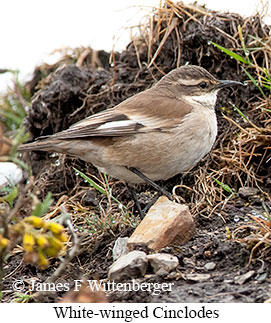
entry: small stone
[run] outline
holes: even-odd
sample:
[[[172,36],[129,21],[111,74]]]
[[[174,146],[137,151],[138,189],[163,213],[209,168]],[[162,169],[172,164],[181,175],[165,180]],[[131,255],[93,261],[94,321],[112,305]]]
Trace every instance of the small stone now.
[[[241,197],[245,199],[249,198],[249,197],[257,195],[259,193],[259,189],[258,188],[250,187],[241,187],[238,192],[240,196]]]
[[[155,253],[157,254],[152,254],[147,256],[149,263],[153,269],[154,273],[157,274],[161,274],[163,271],[163,274],[167,274],[173,270],[178,266],[179,262],[177,257],[169,254],[163,253]]]
[[[185,256],[182,260],[183,264],[186,266],[195,267],[196,266],[194,261],[190,258],[186,257]]]
[[[267,279],[268,275],[266,272],[261,274],[257,277],[257,281],[261,283],[262,282],[263,282]]]
[[[209,280],[211,276],[210,274],[199,274],[193,273],[195,274],[185,274],[184,277],[185,279],[196,282],[204,282]]]
[[[241,284],[243,284],[256,273],[254,272],[256,271],[252,270],[242,275],[238,276],[237,275],[234,279],[235,284],[243,285]]]
[[[216,268],[216,264],[213,262],[209,262],[205,264],[204,267],[206,270],[211,271],[215,269]]]
[[[112,252],[113,260],[115,261],[122,256],[128,254],[129,252],[129,248],[128,250],[127,243],[128,237],[120,237],[115,241]]]
[[[142,251],[140,251],[134,250],[136,251],[132,251],[127,254],[122,256],[111,265],[108,274],[108,278],[113,281],[119,282],[130,279],[144,276],[146,272],[148,261],[146,253]]]
[[[21,168],[15,164],[11,162],[0,162],[0,187],[4,187],[10,185],[14,186],[15,185],[19,183],[22,179],[23,177],[23,172]]]
[[[145,217],[128,240],[127,244],[129,249],[131,250],[138,246],[143,246],[153,250],[157,251],[171,244],[178,244],[186,242],[191,238],[195,230],[195,226],[193,218],[189,211],[188,206],[170,201],[167,197],[161,196],[150,209]]]

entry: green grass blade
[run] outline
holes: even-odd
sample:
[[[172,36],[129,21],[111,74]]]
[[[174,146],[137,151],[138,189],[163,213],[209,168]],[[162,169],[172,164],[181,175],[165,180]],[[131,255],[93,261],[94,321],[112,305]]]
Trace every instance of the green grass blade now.
[[[14,187],[8,188],[8,194],[2,197],[2,201],[3,200],[9,203],[10,207],[14,206],[13,205],[13,201],[17,198],[19,192],[17,187],[16,186],[12,186]]]
[[[107,195],[105,190],[89,177],[74,167],[72,168],[86,181],[87,181],[88,184],[94,188],[99,192],[104,195]]]
[[[46,196],[43,202],[39,202],[36,206],[32,213],[32,215],[39,217],[42,217],[47,211],[53,202],[53,199],[51,198],[52,194],[49,192]]]
[[[1,112],[1,115],[5,118],[10,120],[14,122],[16,125],[17,126],[21,125],[22,121],[22,118],[18,116],[13,112],[12,112],[5,110]]]
[[[89,177],[74,167],[73,168],[83,179],[87,181],[88,184],[94,188],[99,192],[104,195],[107,196],[107,193],[105,189],[104,189]],[[113,201],[114,201],[118,204],[122,206],[122,208],[127,208],[124,205],[113,196],[110,196]]]
[[[262,83],[262,87],[263,86],[269,90],[271,90],[271,86],[265,83]]]
[[[217,179],[215,178],[213,178],[216,183],[224,190],[227,192],[232,194],[233,192],[232,190],[228,185],[221,182]]]
[[[246,69],[242,68],[245,73],[256,87],[258,88],[264,98],[266,97],[262,89],[259,85],[257,81],[255,79]]]
[[[248,60],[247,60],[243,57],[238,54],[227,49],[222,46],[219,45],[213,42],[210,42],[211,44],[219,49],[229,56],[235,59],[236,60],[241,62],[245,64],[249,64]]]
[[[242,47],[248,63],[248,64],[252,65],[251,64],[249,57],[249,52],[247,48],[246,49],[245,41],[243,35],[242,28],[239,24],[238,26],[238,31],[241,42]]]
[[[263,108],[261,108],[262,110],[267,112],[271,113],[271,109]]]
[[[232,105],[235,111],[237,111],[237,112],[245,121],[249,122],[250,121],[248,117],[237,107],[233,104]]]

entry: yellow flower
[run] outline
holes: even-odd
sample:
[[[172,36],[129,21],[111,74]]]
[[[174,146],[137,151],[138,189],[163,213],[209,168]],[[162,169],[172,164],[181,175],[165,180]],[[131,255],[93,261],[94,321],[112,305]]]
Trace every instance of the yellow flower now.
[[[54,237],[48,237],[48,240],[50,244],[50,247],[54,248],[57,251],[61,250],[63,247],[63,243],[58,239]]]
[[[12,227],[15,232],[18,233],[22,233],[23,232],[25,227],[24,226],[20,221],[19,223],[18,223],[14,225],[12,226],[14,227]]]
[[[38,261],[38,265],[39,265],[41,269],[46,269],[49,265],[49,261],[45,256],[42,250],[38,250],[39,259]]]
[[[3,249],[7,247],[9,243],[9,241],[6,237],[5,239],[0,233],[0,248]]]
[[[68,237],[65,232],[63,232],[57,235],[54,236],[62,242],[67,242],[68,238]]]
[[[27,216],[24,220],[26,223],[30,224],[36,228],[43,228],[45,225],[44,219],[43,221],[40,217],[34,216],[30,216],[28,218]]]
[[[59,250],[54,249],[56,248],[50,247],[48,248],[46,248],[45,251],[46,255],[50,257],[57,257],[58,255]]]
[[[36,242],[39,247],[43,248],[43,249],[48,247],[49,246],[49,242],[47,238],[44,234],[37,234],[36,237]]]
[[[35,241],[34,236],[30,233],[26,232],[23,237],[23,247],[26,251],[30,252],[34,250]]]
[[[64,227],[62,225],[55,222],[49,222],[47,223],[46,224],[46,228],[54,234],[60,234],[64,231]]]

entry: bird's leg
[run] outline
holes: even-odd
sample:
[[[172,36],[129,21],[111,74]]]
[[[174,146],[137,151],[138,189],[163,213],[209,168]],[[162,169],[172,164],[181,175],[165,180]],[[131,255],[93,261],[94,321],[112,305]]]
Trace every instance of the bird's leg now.
[[[128,185],[126,185],[128,190],[130,193],[135,203],[137,209],[140,215],[140,217],[142,220],[145,216],[145,212],[142,209],[139,201],[137,197],[137,195],[133,187],[132,187]]]
[[[160,186],[154,182],[149,178],[137,169],[133,167],[125,167],[129,170],[138,176],[150,185],[155,189],[161,194],[166,196],[167,197],[172,201],[173,199],[170,193],[168,192]]]

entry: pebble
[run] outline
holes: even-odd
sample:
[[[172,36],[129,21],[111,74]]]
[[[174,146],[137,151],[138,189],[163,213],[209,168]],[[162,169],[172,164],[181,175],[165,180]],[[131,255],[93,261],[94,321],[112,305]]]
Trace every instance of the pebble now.
[[[163,253],[154,253],[156,254],[151,254],[147,256],[148,261],[154,272],[154,273],[158,275],[164,273],[162,274],[167,274],[176,268],[179,264],[178,258],[175,256],[169,254]]]
[[[21,168],[15,164],[11,162],[0,162],[0,187],[4,187],[9,185],[14,186],[20,182],[22,180],[23,176],[23,172]]]
[[[204,267],[206,270],[211,271],[215,269],[216,268],[216,264],[213,262],[209,262],[205,264]]]
[[[211,275],[209,274],[200,274],[195,273],[191,274],[185,274],[184,277],[185,278],[188,280],[196,282],[203,282],[208,281],[211,277]]]
[[[235,284],[243,285],[241,284],[243,284],[255,274],[255,272],[256,271],[252,270],[244,274],[239,276],[236,276],[234,279]]]
[[[257,195],[259,193],[259,189],[258,188],[250,187],[241,187],[238,192],[240,196],[241,197],[247,199],[249,197]]]
[[[112,256],[114,261],[115,261],[122,256],[128,254],[129,252],[129,250],[127,246],[128,237],[119,237],[115,242],[112,251]]]
[[[119,258],[110,266],[108,274],[108,278],[113,281],[120,282],[125,280],[129,280],[133,278],[141,277],[145,275],[147,269],[148,259],[146,253],[142,251],[135,250],[128,253],[128,254],[124,255]]]

